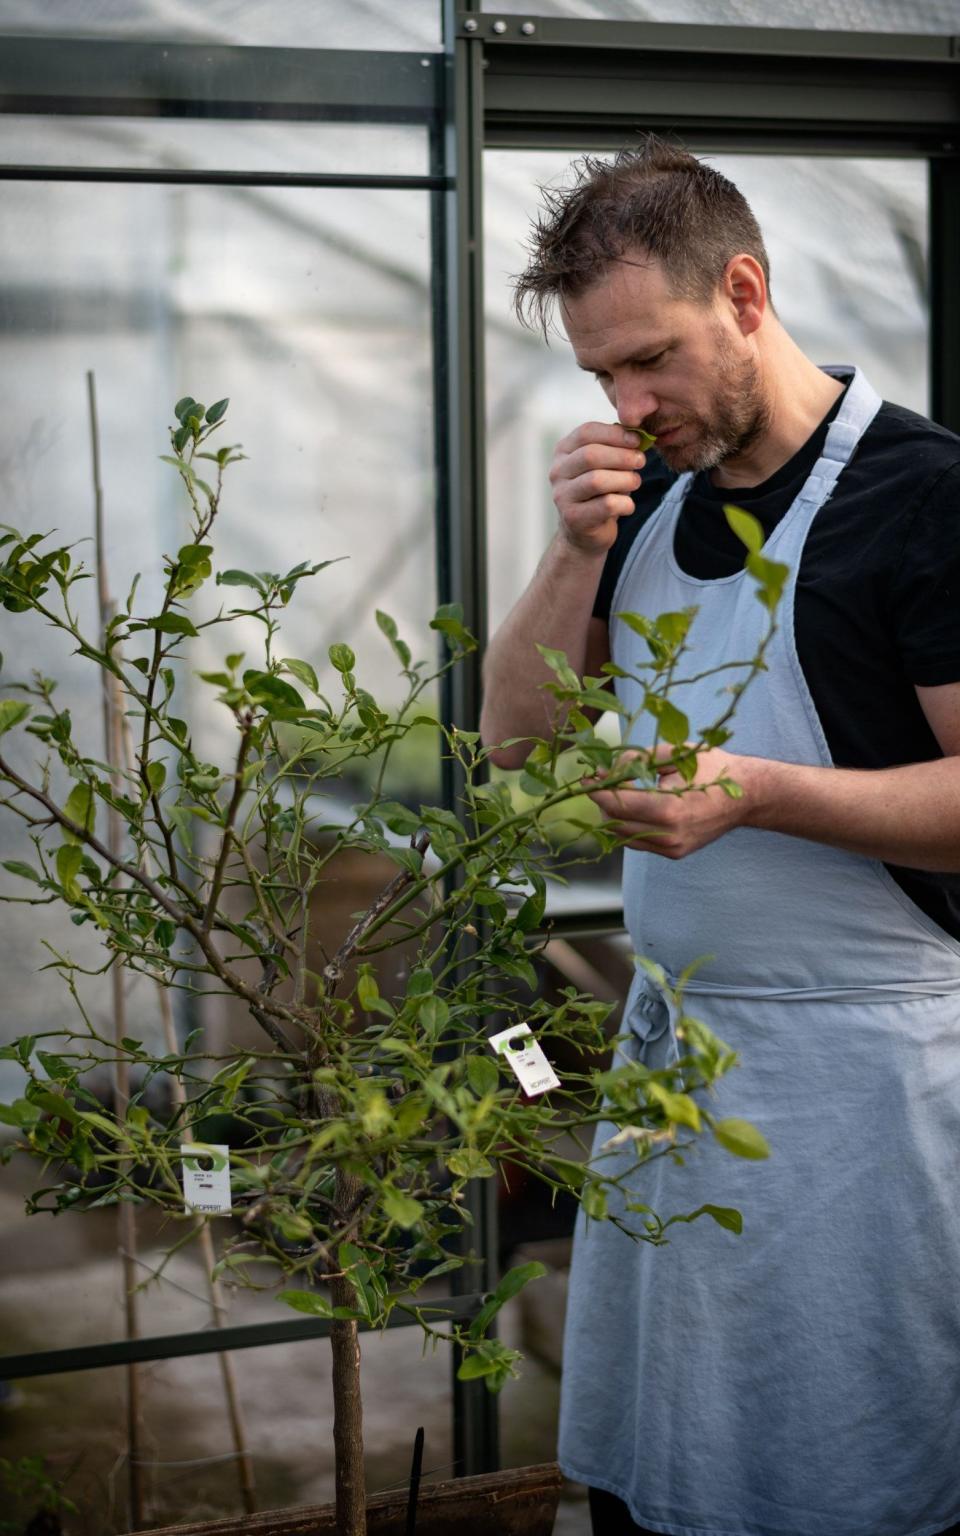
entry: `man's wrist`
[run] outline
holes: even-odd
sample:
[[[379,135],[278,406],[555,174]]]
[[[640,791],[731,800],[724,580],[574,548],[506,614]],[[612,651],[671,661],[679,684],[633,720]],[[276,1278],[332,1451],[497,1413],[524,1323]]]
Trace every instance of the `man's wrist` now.
[[[776,760],[744,755],[731,765],[731,777],[742,789],[742,825],[764,830],[777,830],[777,810],[787,787],[787,779],[793,765]]]
[[[563,559],[571,558],[580,566],[603,566],[611,546],[598,546],[592,542],[586,545],[576,542],[561,524],[557,531],[555,547]]]

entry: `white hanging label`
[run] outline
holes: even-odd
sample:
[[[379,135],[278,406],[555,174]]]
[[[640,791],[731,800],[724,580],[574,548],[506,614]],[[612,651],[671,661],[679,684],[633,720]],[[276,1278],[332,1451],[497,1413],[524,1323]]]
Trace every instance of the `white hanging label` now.
[[[522,1022],[488,1038],[491,1048],[510,1066],[527,1095],[534,1096],[560,1086],[560,1082],[528,1024]]]
[[[229,1160],[229,1149],[228,1145],[194,1142],[181,1144],[182,1176],[185,1204],[188,1210],[201,1214],[225,1214],[231,1212],[231,1198]]]

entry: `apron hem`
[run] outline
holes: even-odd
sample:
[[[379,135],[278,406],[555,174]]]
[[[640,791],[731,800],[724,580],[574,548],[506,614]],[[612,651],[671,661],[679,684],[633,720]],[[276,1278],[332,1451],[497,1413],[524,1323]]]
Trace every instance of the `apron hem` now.
[[[766,1523],[762,1529],[756,1526],[726,1527],[659,1520],[638,1512],[625,1491],[604,1478],[595,1476],[575,1467],[566,1458],[560,1457],[559,1464],[564,1476],[570,1480],[608,1493],[622,1502],[637,1525],[660,1536],[813,1536],[813,1533],[799,1531],[795,1528],[780,1527],[775,1529]],[[898,1534],[898,1536],[941,1536],[952,1531],[955,1525],[960,1524],[960,1510],[956,1516],[947,1518],[946,1523],[937,1520]],[[859,1529],[853,1536],[863,1536]],[[815,1536],[825,1536],[822,1531]]]

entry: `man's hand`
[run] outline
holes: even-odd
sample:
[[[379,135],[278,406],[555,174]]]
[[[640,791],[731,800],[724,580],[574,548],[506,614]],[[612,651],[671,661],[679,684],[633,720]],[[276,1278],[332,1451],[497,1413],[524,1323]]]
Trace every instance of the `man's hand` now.
[[[574,548],[591,555],[602,555],[612,546],[616,538],[618,519],[634,510],[632,495],[641,485],[640,469],[646,464],[637,433],[616,424],[592,422],[579,426],[557,445],[549,476],[560,521],[561,534]]]
[[[657,760],[663,764],[657,789],[634,788],[629,781],[614,789],[593,788],[606,774],[584,781],[587,790],[608,821],[630,837],[627,846],[674,860],[686,857],[745,822],[749,798],[749,787],[759,760],[728,753],[720,749],[708,749],[698,753],[697,774],[690,786],[670,764],[677,750],[663,744],[656,749]],[[717,781],[728,778],[745,790],[741,797],[732,797]],[[626,751],[619,760],[621,765],[640,754]]]

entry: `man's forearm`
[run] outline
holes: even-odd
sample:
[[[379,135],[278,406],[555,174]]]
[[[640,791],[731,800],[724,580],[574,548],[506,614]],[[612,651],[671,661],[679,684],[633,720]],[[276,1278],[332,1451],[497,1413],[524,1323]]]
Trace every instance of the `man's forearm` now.
[[[554,677],[535,648],[538,644],[565,651],[573,668],[582,676],[586,653],[588,630],[605,554],[583,554],[558,535],[547,549],[531,583],[490,642],[484,663],[484,699],[480,725],[482,738],[487,745],[514,737],[550,735],[557,718],[557,701],[541,686]],[[501,766],[514,767],[521,765],[529,749],[519,745],[493,756]]]
[[[730,764],[731,776],[744,787],[743,824],[817,841],[890,863],[931,871],[960,872],[960,757],[950,757],[931,762],[880,770],[852,770],[805,766],[761,759],[734,757]]]

